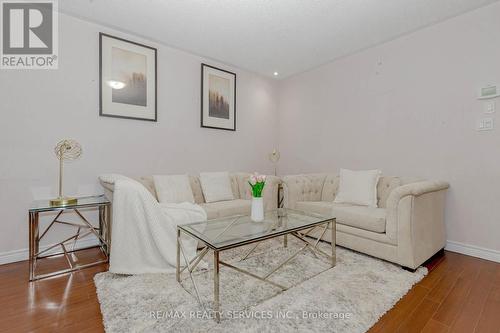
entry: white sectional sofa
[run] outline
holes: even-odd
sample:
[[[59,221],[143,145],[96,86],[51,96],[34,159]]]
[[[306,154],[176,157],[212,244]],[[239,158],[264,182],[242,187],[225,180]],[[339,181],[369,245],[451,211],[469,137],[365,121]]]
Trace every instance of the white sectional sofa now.
[[[199,178],[196,176],[189,176],[191,188],[193,192],[195,203],[199,204],[206,212],[209,219],[244,214],[250,214],[251,206],[251,195],[250,188],[248,181],[251,174],[242,172],[229,173],[234,200],[222,201],[206,203],[203,194]],[[265,210],[272,210],[277,208],[278,186],[280,182],[280,178],[273,176],[267,176],[266,183],[263,194]],[[152,176],[141,176],[143,177],[132,178],[143,184],[152,194],[158,200]],[[106,196],[111,202],[113,198],[113,184],[107,183],[101,180],[101,185],[104,187]]]
[[[286,176],[282,179],[268,175],[263,195],[265,210],[277,209],[278,187],[283,182],[285,207],[328,215],[333,214],[337,219],[336,244],[348,248],[392,262],[412,270],[416,268],[445,246],[444,209],[445,193],[449,186],[447,182],[406,179],[398,177],[381,177],[377,186],[377,208],[345,204],[333,203],[338,190],[339,178],[337,174],[321,173]],[[208,219],[251,213],[251,195],[248,180],[251,173],[229,173],[234,200],[206,203],[203,194],[199,178],[195,176],[189,176],[195,202],[205,209]],[[152,175],[134,178],[141,183],[157,198]],[[109,200],[113,199],[113,184],[100,181]],[[330,233],[326,232],[323,240],[331,242]]]
[[[377,185],[378,201],[378,208],[333,203],[338,189],[339,181],[338,174],[310,174],[287,176],[283,178],[285,206],[289,208],[315,212],[321,214],[333,214],[337,217],[336,235],[336,244],[399,264],[406,268],[415,269],[445,246],[444,208],[445,194],[449,186],[447,182],[406,180],[398,177],[381,177]],[[324,239],[330,242],[330,233],[326,232]]]

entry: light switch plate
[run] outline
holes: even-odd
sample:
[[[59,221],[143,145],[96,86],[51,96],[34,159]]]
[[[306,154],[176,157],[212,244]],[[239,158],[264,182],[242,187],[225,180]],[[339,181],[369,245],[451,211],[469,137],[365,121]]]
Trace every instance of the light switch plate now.
[[[489,102],[484,102],[483,106],[483,110],[485,114],[491,114],[495,112],[496,110],[496,106],[495,101],[487,101]]]
[[[482,87],[480,90],[479,94],[478,99],[488,99],[495,98],[500,96],[500,92],[497,85],[487,85],[489,86]]]
[[[482,119],[478,119],[476,126],[476,130],[481,131],[490,131],[494,129],[494,119],[492,118],[480,118]]]

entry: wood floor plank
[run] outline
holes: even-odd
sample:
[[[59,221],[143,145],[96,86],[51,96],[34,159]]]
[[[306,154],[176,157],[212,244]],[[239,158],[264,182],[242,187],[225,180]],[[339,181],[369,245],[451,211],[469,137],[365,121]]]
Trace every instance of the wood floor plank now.
[[[404,317],[409,315],[413,310],[423,299],[429,291],[442,277],[449,267],[457,266],[451,264],[456,262],[460,256],[450,252],[442,251],[429,260],[425,265],[429,271],[426,277],[415,286],[390,310],[367,332],[373,333],[376,332],[394,332],[400,324]]]
[[[413,310],[419,305],[428,293],[429,289],[416,285],[396,304],[394,308],[383,316],[369,331],[370,333],[387,332],[394,332],[403,320],[404,318],[408,317]]]
[[[482,333],[496,333],[500,332],[500,286],[494,286],[490,291],[487,299],[484,305],[482,313],[479,321],[476,327],[475,332]]]
[[[481,261],[474,261],[464,269],[460,276],[448,295],[446,296],[433,317],[433,319],[447,326],[451,326],[461,311],[463,306],[463,302],[467,297],[474,283],[477,279],[483,265]]]
[[[0,332],[78,332],[82,331],[95,332],[103,332],[102,319],[93,281],[93,277],[96,273],[108,270],[106,264],[100,265],[70,274],[63,275],[28,283],[28,266],[27,261],[0,266],[0,298],[3,304],[10,304],[0,311]],[[94,248],[78,254],[83,258],[99,258],[100,252]],[[52,260],[47,268],[57,268],[57,260]]]
[[[425,298],[415,309],[411,314],[411,315],[404,320],[402,322],[395,332],[402,333],[416,333],[421,332],[433,315],[438,308],[439,304],[427,298]]]
[[[427,296],[428,299],[438,304],[440,304],[446,297],[452,289],[456,283],[458,279],[458,274],[453,271],[447,271],[442,278],[429,293]]]
[[[434,288],[436,284],[440,281],[448,270],[448,268],[445,262],[441,261],[440,265],[439,265],[420,282],[419,285],[420,285],[429,289],[430,289]]]
[[[492,282],[494,278],[494,271],[487,265],[483,265],[479,274],[478,278],[474,283],[468,296],[461,305],[461,310],[451,328],[451,332],[462,333],[467,333],[474,332],[474,328],[476,327],[479,320],[486,301],[493,285]]]
[[[446,333],[450,332],[450,328],[447,326],[433,319],[430,319],[427,323],[422,331],[422,333]]]
[[[494,281],[494,285],[500,287],[500,264],[497,264],[496,267],[496,273]]]

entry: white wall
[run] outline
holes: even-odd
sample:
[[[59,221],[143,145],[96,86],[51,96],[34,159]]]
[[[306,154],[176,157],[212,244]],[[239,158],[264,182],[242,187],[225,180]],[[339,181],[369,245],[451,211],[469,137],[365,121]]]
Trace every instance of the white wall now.
[[[19,71],[0,71],[0,214],[1,218],[0,245],[0,259],[9,250],[12,258],[17,258],[28,245],[28,232],[27,211],[31,201],[36,197],[56,196],[58,165],[53,152],[54,145],[62,138],[74,138],[82,144],[84,152],[81,159],[66,165],[66,194],[89,194],[102,192],[97,181],[98,174],[112,172],[133,175],[142,175],[226,170],[271,172],[273,169],[266,156],[276,146],[277,108],[275,82],[254,74],[226,66],[222,66],[237,73],[237,132],[200,128],[200,63],[204,62],[218,66],[215,62],[61,14],[60,19],[59,70]],[[98,112],[98,32],[104,32],[150,45],[158,48],[158,123],[99,117]],[[48,243],[67,233],[66,229],[46,239]]]
[[[476,119],[482,117],[482,102],[476,99],[479,87],[489,83],[500,83],[500,2],[450,20],[291,78],[281,83],[279,97],[280,107],[279,142],[282,155],[281,174],[337,170],[342,167],[356,169],[381,168],[385,174],[415,176],[446,180],[451,183],[446,206],[447,237],[449,241],[478,246],[493,250],[499,259],[500,240],[500,127],[490,132],[475,132]],[[493,116],[500,126],[500,99],[496,99],[498,112]]]

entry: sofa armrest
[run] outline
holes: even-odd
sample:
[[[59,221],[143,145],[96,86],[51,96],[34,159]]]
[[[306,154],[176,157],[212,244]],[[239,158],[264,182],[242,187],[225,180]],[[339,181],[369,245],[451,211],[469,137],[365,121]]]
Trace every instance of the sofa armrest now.
[[[417,197],[426,194],[445,190],[449,188],[449,183],[442,181],[420,181],[400,186],[396,188],[389,194],[386,205],[387,209],[387,216],[386,233],[389,238],[395,240],[397,239],[398,221],[399,210],[404,208],[404,199],[410,196]]]
[[[387,206],[394,205],[405,196],[409,195],[418,196],[426,193],[438,191],[445,190],[449,188],[449,183],[442,181],[421,181],[412,183],[400,186],[394,189],[390,194],[387,200]]]
[[[127,177],[122,175],[116,174],[103,174],[98,177],[99,181],[101,185],[104,189],[104,193],[108,200],[112,201],[113,197],[115,181],[119,179],[131,179]]]
[[[446,190],[449,188],[449,183],[440,181],[421,181],[401,186],[392,191],[387,201],[387,217],[386,232],[389,238],[397,241],[398,247],[398,257],[401,264],[407,267],[413,268],[417,267],[443,247],[445,243],[444,211]]]
[[[296,203],[300,201],[320,201],[326,174],[304,174],[302,175],[291,175],[283,177],[284,199],[284,207],[293,209],[296,207]]]

